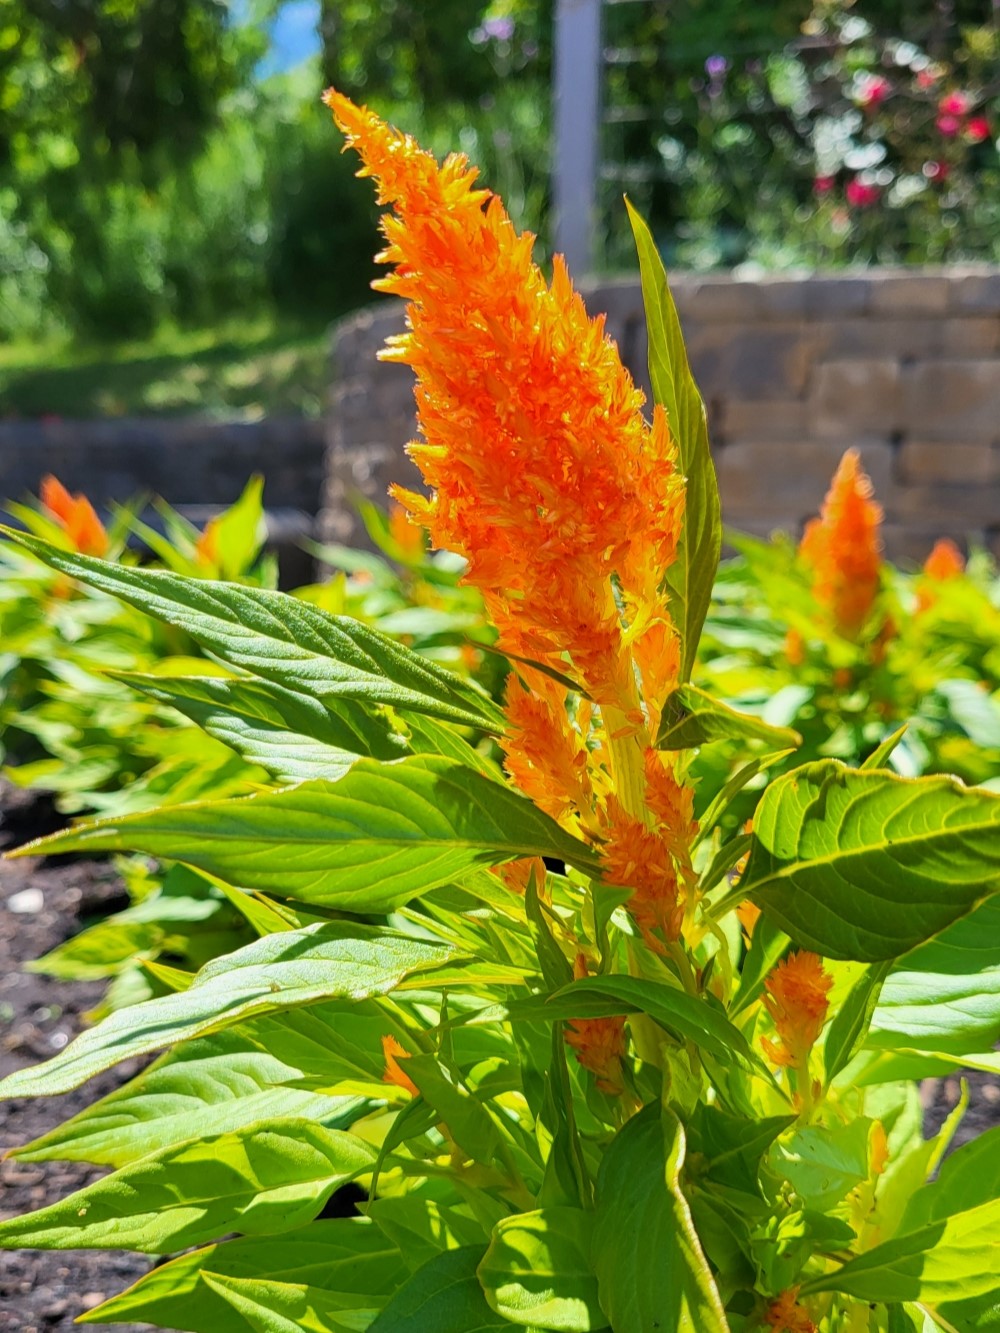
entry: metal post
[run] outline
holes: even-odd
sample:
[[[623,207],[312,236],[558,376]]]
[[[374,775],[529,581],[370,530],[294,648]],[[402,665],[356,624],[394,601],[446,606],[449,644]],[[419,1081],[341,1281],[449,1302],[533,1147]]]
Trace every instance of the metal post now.
[[[554,238],[556,251],[563,254],[574,277],[581,277],[593,269],[599,159],[599,127],[601,80],[601,0],[558,0],[555,17],[554,86]]]

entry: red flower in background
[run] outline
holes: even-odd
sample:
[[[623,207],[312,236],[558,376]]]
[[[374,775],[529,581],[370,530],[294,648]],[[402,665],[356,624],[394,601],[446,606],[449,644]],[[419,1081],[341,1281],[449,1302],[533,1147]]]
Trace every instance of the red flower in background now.
[[[854,178],[847,183],[845,190],[845,196],[848,203],[854,207],[865,208],[877,204],[881,197],[881,190],[879,186]]]
[[[991,135],[991,127],[987,118],[983,116],[976,116],[969,119],[964,128],[964,135],[968,142],[975,144],[987,140]]]
[[[970,93],[960,90],[956,90],[943,96],[939,101],[938,109],[942,117],[962,117],[968,114],[972,107],[974,100]]]
[[[865,79],[855,99],[860,106],[866,109],[872,109],[876,108],[890,97],[893,91],[893,85],[886,77],[879,75],[871,75]]]

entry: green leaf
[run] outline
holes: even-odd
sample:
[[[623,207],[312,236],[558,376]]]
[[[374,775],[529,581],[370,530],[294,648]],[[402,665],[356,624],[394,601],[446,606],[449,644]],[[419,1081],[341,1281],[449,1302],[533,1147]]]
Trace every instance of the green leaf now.
[[[597,1199],[592,1252],[599,1283],[600,1302],[614,1333],[728,1333],[729,1328],[715,1284],[700,1245],[679,1178],[685,1155],[685,1139],[681,1123],[670,1110],[653,1105],[636,1115],[618,1132],[603,1158],[597,1183]]]
[[[0,1085],[0,1094],[8,1097],[50,1095],[66,1091],[124,1059],[152,1052],[169,1044],[218,1031],[253,1016],[334,998],[359,999],[388,993],[410,974],[440,965],[451,956],[449,950],[421,942],[388,936],[352,923],[310,926],[302,930],[265,937],[205,966],[185,991],[158,997],[113,1014],[95,1027],[84,1031],[67,1048],[47,1062],[10,1074]]]
[[[802,742],[801,734],[789,728],[772,726],[756,716],[737,711],[694,686],[685,683],[676,689],[665,699],[660,726],[655,743],[656,749],[677,750],[696,747],[713,741],[730,739],[763,741],[773,750],[786,750],[798,747]]]
[[[342,1322],[336,1316],[343,1311],[339,1300],[326,1295],[322,1290],[304,1285],[257,1278],[240,1278],[224,1277],[203,1269],[202,1276],[203,1285],[227,1303],[255,1333],[355,1333],[357,1326],[355,1311],[350,1312],[350,1322]]]
[[[418,1269],[403,1285],[370,1327],[368,1333],[518,1333],[527,1333],[521,1325],[513,1325],[489,1307],[476,1271],[484,1252],[482,1246],[469,1246],[443,1252]]]
[[[586,1333],[607,1328],[607,1321],[598,1302],[598,1284],[589,1260],[594,1215],[570,1207],[549,1207],[504,1218],[495,1229],[486,1253],[477,1271],[489,1304],[507,1320],[561,1333]]]
[[[863,771],[884,769],[890,757],[906,733],[908,724],[904,724],[884,739],[877,747],[863,762],[860,766]]]
[[[315,1221],[287,1235],[235,1239],[199,1249],[156,1267],[127,1290],[78,1318],[80,1323],[151,1323],[167,1329],[185,1329],[195,1333],[246,1333],[247,1324],[217,1288],[209,1287],[202,1278],[203,1271],[238,1280],[278,1281],[332,1293],[343,1309],[378,1308],[398,1283],[401,1263],[398,1251],[375,1226],[360,1218]]]
[[[383,716],[352,699],[332,699],[324,703],[311,696],[287,690],[273,683],[243,678],[173,677],[114,671],[113,678],[184,714],[211,736],[229,746],[249,762],[258,764],[282,782],[297,782],[313,778],[340,779],[361,755],[386,760],[401,758],[408,747]]]
[[[940,935],[901,958],[884,984],[872,1022],[868,1045],[890,1048],[901,1045],[964,1051],[985,1051],[1000,1040],[1000,898],[994,895],[969,915],[954,923]]]
[[[1000,888],[1000,796],[944,777],[904,779],[883,771],[854,771],[833,759],[808,764],[774,781],[765,792],[754,818],[753,847],[742,882],[747,894],[800,945],[828,957],[873,962],[895,958],[948,927]]]
[[[451,1136],[467,1156],[479,1162],[488,1163],[495,1157],[499,1143],[498,1131],[484,1105],[466,1089],[454,1082],[446,1069],[433,1057],[426,1055],[413,1055],[402,1062],[402,1066],[419,1090],[424,1099],[448,1126]]]
[[[870,1139],[874,1121],[860,1117],[845,1123],[818,1128],[804,1127],[776,1143],[772,1149],[771,1158],[773,1169],[788,1180],[806,1207],[817,1212],[829,1211],[853,1189],[869,1178]]]
[[[376,1151],[358,1137],[296,1117],[261,1122],[230,1133],[193,1140],[157,1151],[89,1185],[52,1206],[0,1223],[0,1248],[120,1248],[160,1254],[211,1240],[228,1231],[267,1235],[289,1231],[311,1220],[338,1186],[370,1170]]]
[[[993,1127],[957,1149],[944,1160],[935,1180],[919,1189],[909,1200],[901,1225],[903,1232],[910,1231],[1000,1198],[1000,1127]]]
[[[413,756],[389,765],[361,759],[337,784],[318,780],[282,790],[223,801],[178,805],[81,825],[30,845],[31,853],[130,851],[175,858],[239,886],[360,913],[382,914],[478,865],[494,865],[521,856],[554,856],[592,874],[599,868],[595,853],[514,791],[457,762],[439,757]]]
[[[450,721],[498,732],[504,728],[504,714],[478,686],[435,665],[376,630],[347,617],[333,616],[298,598],[273,591],[118,565],[65,551],[10,529],[2,529],[4,534],[54,568],[186,632],[211,653],[248,672],[320,699],[345,698],[417,711]]]
[[[703,998],[697,998],[666,984],[623,975],[606,975],[585,978],[574,982],[550,996],[538,996],[510,1003],[509,1010],[512,1019],[561,1020],[645,1013],[684,1041],[689,1039],[728,1065],[735,1062],[749,1068],[758,1068],[759,1062],[743,1035],[726,1017],[722,1011]]]
[[[680,325],[660,256],[648,227],[630,203],[626,201],[638,253],[648,335],[650,376],[654,400],[665,409],[679,456],[679,469],[686,479],[685,520],[675,562],[666,573],[672,617],[680,633],[682,648],[681,681],[690,679],[701,631],[710,603],[721,547],[722,531],[718,488],[709,446],[705,408],[689,367]]]
[[[869,965],[858,979],[836,1013],[829,1027],[824,1045],[825,1082],[830,1083],[863,1045],[869,1031],[882,988],[892,963],[885,961]]]
[[[403,1262],[411,1269],[417,1269],[445,1249],[455,1249],[467,1245],[477,1245],[480,1250],[488,1237],[479,1222],[456,1208],[444,1205],[418,1194],[375,1199],[367,1205],[366,1214],[399,1249]]]
[[[12,1151],[21,1161],[72,1160],[119,1168],[151,1152],[191,1139],[228,1132],[260,1120],[292,1116],[314,1120],[334,1128],[346,1127],[361,1115],[366,1103],[359,1097],[334,1096],[291,1085],[305,1073],[296,1057],[296,1030],[290,1026],[281,1031],[273,1024],[263,1030],[281,1056],[262,1047],[250,1025],[185,1044],[124,1085],[35,1140]]]
[[[932,1304],[969,1300],[996,1290],[1000,1262],[1000,1199],[996,1199],[898,1236],[849,1261],[834,1272],[806,1281],[800,1289],[803,1295],[827,1291],[840,1292],[864,1301],[895,1302],[920,1301]]]

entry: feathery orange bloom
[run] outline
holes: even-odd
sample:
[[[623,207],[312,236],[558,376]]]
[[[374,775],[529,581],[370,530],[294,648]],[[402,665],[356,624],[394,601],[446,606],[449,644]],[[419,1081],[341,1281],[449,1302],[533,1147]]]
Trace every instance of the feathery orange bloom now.
[[[519,896],[524,896],[532,875],[534,875],[536,890],[539,896],[544,898],[546,894],[546,868],[542,857],[526,857],[507,862],[494,868],[494,872],[506,888]]]
[[[516,785],[544,811],[556,820],[569,825],[590,810],[593,795],[587,768],[587,751],[584,738],[571,726],[558,685],[552,691],[539,683],[542,694],[530,693],[513,671],[508,678],[506,690],[506,709],[509,725],[500,743],[505,755],[505,768]]]
[[[568,1020],[565,1032],[566,1043],[572,1048],[580,1065],[595,1075],[597,1087],[603,1091],[617,1095],[623,1091],[621,1062],[626,1052],[625,1017],[603,1017],[605,1018]],[[574,961],[574,976],[578,981],[589,975],[585,957],[581,952]]]
[[[566,654],[588,694],[639,722],[631,649],[641,656],[646,635],[655,637],[658,663],[673,632],[660,585],[674,556],[683,513],[684,490],[665,416],[657,409],[650,427],[640,414],[643,401],[598,319],[590,320],[559,257],[550,286],[531,259],[532,235],[517,235],[498,198],[475,186],[476,173],[462,156],[452,155],[440,166],[411,139],[331,89],[324,99],[363,162],[361,174],[377,177],[380,202],[395,206],[382,224],[389,245],[379,257],[396,271],[375,285],[408,300],[408,330],[383,355],[414,368],[421,439],[409,449],[432,493],[429,498],[397,488],[394,495],[429,531],[435,545],[457,551],[469,561],[467,580],[482,590],[503,648],[511,648],[512,630],[530,658],[566,670]],[[629,619],[629,642],[612,583],[615,575]],[[672,684],[668,673],[655,686],[660,694]]]
[[[669,941],[678,939],[684,916],[684,886],[674,853],[675,840],[671,829],[651,828],[627,811],[615,795],[610,795],[606,801],[608,819],[607,840],[602,850],[602,879],[608,885],[634,889],[626,909],[652,948],[658,948],[651,932],[660,931]]]
[[[406,510],[399,503],[393,503],[390,508],[388,519],[389,534],[401,553],[408,559],[417,560],[424,554],[424,538],[422,528],[410,520]]]
[[[819,603],[830,610],[837,630],[851,638],[857,635],[873,607],[880,584],[882,508],[872,499],[873,485],[862,469],[858,452],[850,448],[841,460],[818,517],[807,524],[799,549],[801,558],[813,571],[813,593]]]
[[[793,1287],[785,1291],[776,1299],[770,1303],[764,1317],[765,1325],[777,1333],[816,1333],[816,1324],[810,1319],[807,1310],[797,1301],[798,1287]]]
[[[396,1086],[407,1091],[414,1096],[419,1095],[419,1090],[402,1068],[399,1062],[409,1057],[410,1054],[394,1035],[388,1034],[381,1038],[385,1067],[382,1081]]]
[[[941,583],[958,577],[965,571],[965,560],[956,544],[948,538],[941,538],[936,543],[924,563],[922,570],[923,577],[917,591],[915,611],[919,614],[929,609],[938,599],[937,593],[932,585]]]
[[[89,500],[81,494],[71,495],[54,475],[48,475],[41,481],[40,498],[43,506],[65,531],[73,549],[82,554],[103,557],[107,552],[109,543],[106,531]]]
[[[778,1042],[762,1037],[762,1046],[774,1065],[794,1067],[806,1073],[809,1054],[823,1028],[828,1012],[828,995],[834,980],[824,969],[818,955],[808,951],[799,951],[790,955],[773,969],[766,978],[764,1004],[775,1025]]]

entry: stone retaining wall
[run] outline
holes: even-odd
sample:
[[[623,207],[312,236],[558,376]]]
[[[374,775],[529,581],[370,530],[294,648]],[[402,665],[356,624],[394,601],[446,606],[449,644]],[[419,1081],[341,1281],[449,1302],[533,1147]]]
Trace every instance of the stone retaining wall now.
[[[760,534],[779,526],[796,532],[819,505],[840,455],[847,446],[858,446],[886,514],[885,539],[890,556],[921,560],[938,535],[984,541],[1000,555],[1000,271],[985,267],[940,271],[872,270],[833,276],[769,276],[759,279],[679,275],[672,282],[693,366],[707,404],[726,522]],[[411,374],[405,367],[377,362],[374,355],[387,335],[402,329],[402,305],[387,300],[340,323],[333,336],[335,373],[322,527],[329,538],[363,541],[346,500],[354,490],[383,502],[389,481],[417,479],[401,448],[414,431]],[[608,328],[636,379],[647,388],[645,329],[637,280],[625,279],[589,287],[588,308],[607,314]]]
[[[23,498],[27,492],[37,493],[39,480],[51,471],[72,491],[84,491],[100,509],[110,501],[124,501],[144,490],[158,494],[173,505],[226,506],[234,501],[253,472],[265,476],[265,502],[270,509],[294,509],[315,515],[323,487],[324,455],[324,422],[299,418],[269,418],[256,422],[216,422],[196,418],[160,419],[113,419],[92,420],[0,421],[0,500]]]

